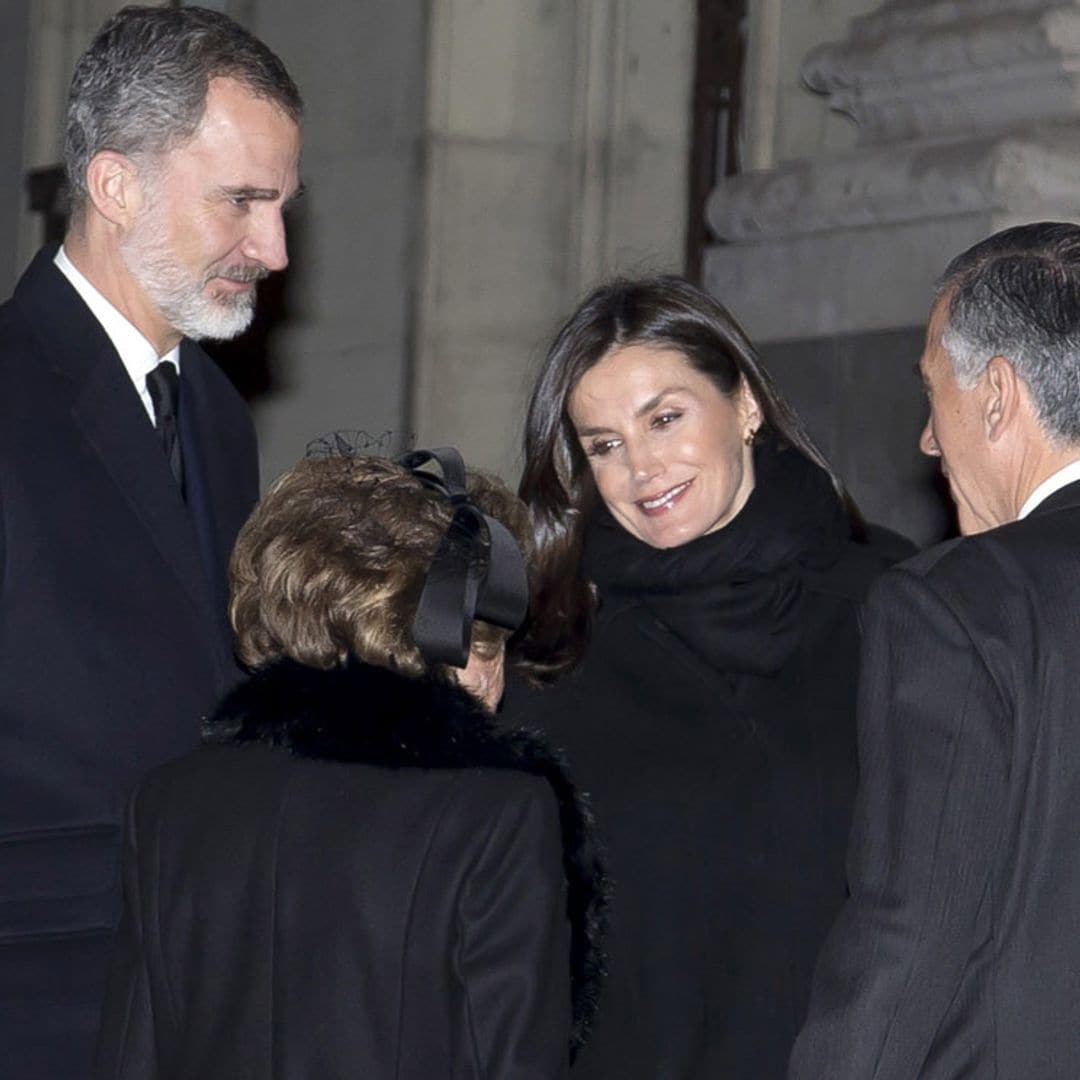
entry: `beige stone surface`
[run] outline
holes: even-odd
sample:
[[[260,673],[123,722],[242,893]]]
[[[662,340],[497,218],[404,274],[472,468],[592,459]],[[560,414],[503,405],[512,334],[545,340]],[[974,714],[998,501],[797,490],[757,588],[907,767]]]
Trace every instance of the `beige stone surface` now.
[[[1080,220],[1080,5],[1024,0],[891,0],[854,20],[841,40],[815,45],[800,68],[831,108],[854,117],[854,139],[845,147],[825,139],[816,151],[723,181],[709,199],[708,218],[716,236],[730,242],[711,251],[707,261],[707,284],[743,315],[752,333],[764,340],[787,340],[879,331],[921,324],[932,284],[947,258],[1005,223],[1051,218]],[[781,94],[783,118],[777,133],[791,143],[800,128],[809,147],[823,129],[815,127],[810,101]]]
[[[449,0],[434,6],[430,31],[424,234],[421,266],[412,424],[420,442],[465,441],[469,456],[515,479],[529,367],[586,288],[612,273],[682,268],[695,5],[689,0],[656,5],[623,0],[582,0],[571,4]]]

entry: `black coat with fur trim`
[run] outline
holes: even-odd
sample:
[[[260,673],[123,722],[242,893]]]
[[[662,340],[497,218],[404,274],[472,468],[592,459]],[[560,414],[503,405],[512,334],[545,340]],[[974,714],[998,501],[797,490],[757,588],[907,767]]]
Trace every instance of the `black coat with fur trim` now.
[[[125,852],[125,912],[104,1014],[98,1072],[99,1078],[242,1078],[359,1076],[408,1078],[551,1077],[565,1075],[569,1054],[584,1040],[597,1000],[604,887],[586,816],[559,760],[538,739],[524,732],[503,732],[458,688],[436,680],[417,681],[358,663],[326,673],[286,662],[255,675],[230,696],[207,727],[208,747],[150,773],[131,802]]]

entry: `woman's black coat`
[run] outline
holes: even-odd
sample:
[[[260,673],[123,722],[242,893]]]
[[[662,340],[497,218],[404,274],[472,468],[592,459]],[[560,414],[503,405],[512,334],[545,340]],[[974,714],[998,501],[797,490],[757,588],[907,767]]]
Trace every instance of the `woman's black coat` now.
[[[870,579],[890,561],[873,547],[851,541],[849,521],[825,474],[795,453],[764,446],[756,454],[757,484],[741,514],[723,529],[675,549],[655,550],[629,536],[602,507],[594,515],[586,541],[585,570],[598,587],[600,604],[586,658],[574,672],[546,691],[513,689],[506,708],[514,720],[541,725],[554,743],[565,748],[580,787],[590,795],[612,876],[608,976],[593,1036],[579,1058],[573,1075],[611,1080],[769,1080],[781,1077],[806,1005],[814,956],[845,894],[843,861],[856,776],[854,701],[857,659],[856,608]]]
[[[531,735],[498,732],[465,693],[440,681],[416,681],[359,664],[326,673],[285,662],[254,677],[232,694],[208,728],[215,745],[159,769],[143,781],[129,812],[124,874],[125,913],[105,1007],[98,1077],[222,1080],[356,1076],[421,1080],[491,1077],[548,1078],[566,1073],[570,1044],[580,1044],[595,1004],[602,883],[582,810],[559,762]]]

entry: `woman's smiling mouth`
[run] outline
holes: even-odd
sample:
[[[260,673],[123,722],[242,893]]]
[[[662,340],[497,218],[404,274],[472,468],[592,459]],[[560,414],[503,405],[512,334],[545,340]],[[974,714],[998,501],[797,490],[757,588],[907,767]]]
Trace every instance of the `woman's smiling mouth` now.
[[[637,501],[636,505],[648,516],[656,516],[668,512],[691,485],[693,481],[688,480],[655,496]]]

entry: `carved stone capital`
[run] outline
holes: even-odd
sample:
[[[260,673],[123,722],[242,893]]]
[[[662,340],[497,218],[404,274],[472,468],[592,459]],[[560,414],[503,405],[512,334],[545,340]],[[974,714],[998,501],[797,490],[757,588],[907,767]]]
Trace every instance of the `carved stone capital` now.
[[[707,207],[708,223],[716,238],[731,242],[905,222],[960,214],[1001,213],[1074,216],[1080,214],[1080,123],[1079,119],[969,138],[930,139],[878,147],[822,159],[791,162],[776,169],[731,177],[713,191]]]
[[[800,70],[807,87],[829,97],[829,108],[852,117],[858,125],[860,146],[949,133],[999,130],[1007,125],[1075,117],[1080,96],[1080,6],[1074,3],[1027,0],[955,0],[951,3],[891,3],[869,16],[853,20],[849,40],[813,49]]]
[[[933,281],[952,254],[1004,224],[1041,219],[1080,220],[1080,0],[889,0],[872,13],[852,21],[848,39],[814,49],[801,68],[808,86],[828,96],[829,107],[851,115],[860,128],[854,151],[786,163],[777,168],[724,179],[712,193],[706,210],[709,227],[722,243],[710,249],[706,261],[706,282],[766,340],[915,325],[922,321]]]

